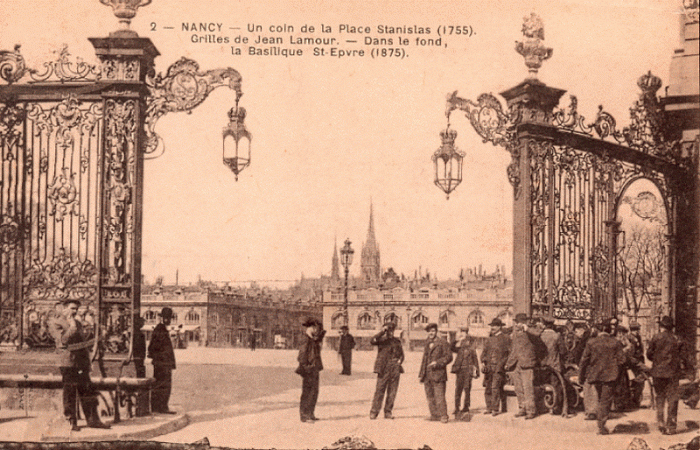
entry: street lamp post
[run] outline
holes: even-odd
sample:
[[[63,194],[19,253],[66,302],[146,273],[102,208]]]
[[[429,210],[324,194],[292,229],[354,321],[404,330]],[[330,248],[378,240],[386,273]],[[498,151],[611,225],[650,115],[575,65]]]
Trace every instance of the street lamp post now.
[[[354,251],[351,246],[351,241],[348,239],[346,239],[343,247],[340,251],[341,255],[341,262],[344,268],[345,275],[344,292],[344,304],[343,308],[344,314],[344,323],[346,326],[349,324],[348,303],[348,280],[349,268],[352,262]]]

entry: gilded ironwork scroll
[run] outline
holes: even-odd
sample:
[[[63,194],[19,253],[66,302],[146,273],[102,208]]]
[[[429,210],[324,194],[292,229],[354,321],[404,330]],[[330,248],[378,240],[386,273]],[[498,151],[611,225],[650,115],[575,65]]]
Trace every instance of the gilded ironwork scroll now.
[[[183,57],[168,68],[165,76],[159,74],[148,81],[150,92],[146,114],[146,134],[147,138],[145,154],[151,154],[157,150],[161,140],[155,132],[155,127],[158,120],[167,113],[185,111],[189,112],[203,102],[213,90],[219,87],[226,86],[235,91],[237,101],[242,95],[241,85],[242,77],[235,69],[229,68],[211,70],[204,72],[200,72],[198,63],[190,59]]]

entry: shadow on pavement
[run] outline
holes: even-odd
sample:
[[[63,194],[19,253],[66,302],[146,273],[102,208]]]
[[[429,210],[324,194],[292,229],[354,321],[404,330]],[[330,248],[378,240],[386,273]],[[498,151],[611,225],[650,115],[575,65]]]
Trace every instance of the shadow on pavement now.
[[[618,424],[613,428],[612,433],[619,434],[646,434],[650,433],[649,425],[645,422],[634,421],[630,421],[626,423],[622,423]]]

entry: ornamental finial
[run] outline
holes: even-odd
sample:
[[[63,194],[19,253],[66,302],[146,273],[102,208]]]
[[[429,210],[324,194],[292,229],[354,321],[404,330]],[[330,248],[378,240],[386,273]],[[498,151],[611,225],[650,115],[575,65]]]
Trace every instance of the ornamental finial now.
[[[136,35],[134,31],[130,30],[130,21],[134,18],[139,7],[143,7],[149,5],[153,0],[98,0],[103,4],[112,7],[114,15],[118,18],[121,25],[120,29],[117,31],[123,34]]]
[[[516,51],[525,58],[525,63],[529,70],[530,75],[528,78],[533,79],[537,79],[537,73],[543,61],[549,59],[552,55],[554,49],[545,47],[541,41],[545,39],[544,34],[544,26],[541,18],[536,13],[531,13],[529,17],[525,17],[522,29],[522,32],[526,39],[522,42],[516,42]]]

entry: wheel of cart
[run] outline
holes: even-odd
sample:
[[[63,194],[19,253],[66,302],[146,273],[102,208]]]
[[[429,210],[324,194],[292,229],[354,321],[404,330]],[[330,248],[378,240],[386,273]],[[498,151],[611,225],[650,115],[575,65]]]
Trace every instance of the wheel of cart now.
[[[534,381],[535,397],[538,402],[540,407],[552,414],[565,416],[567,418],[569,410],[569,399],[574,387],[570,387],[570,383],[565,379],[559,371],[547,366],[535,368]]]

